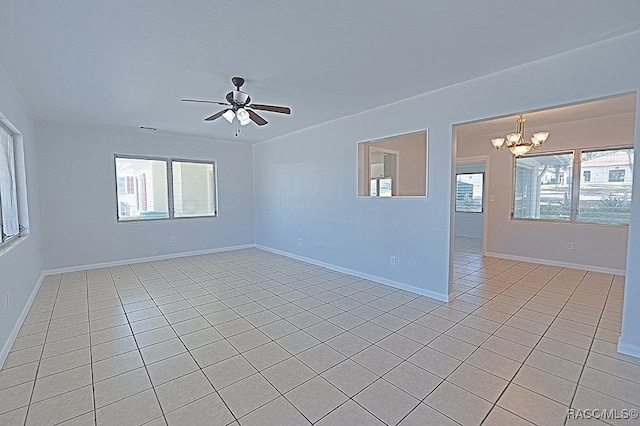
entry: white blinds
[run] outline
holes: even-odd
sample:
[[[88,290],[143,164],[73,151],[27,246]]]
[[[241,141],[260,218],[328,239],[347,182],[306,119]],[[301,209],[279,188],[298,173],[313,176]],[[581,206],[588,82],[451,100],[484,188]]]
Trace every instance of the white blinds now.
[[[15,175],[14,146],[12,133],[4,126],[0,125],[0,204],[1,208],[0,213],[0,222],[2,226],[2,237],[0,243],[11,237],[19,234],[18,210]]]

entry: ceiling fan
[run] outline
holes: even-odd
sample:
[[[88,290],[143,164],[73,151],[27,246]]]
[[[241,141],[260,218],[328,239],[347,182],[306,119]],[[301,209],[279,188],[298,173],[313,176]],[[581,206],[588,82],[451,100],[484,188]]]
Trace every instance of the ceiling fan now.
[[[236,89],[226,94],[226,102],[192,99],[182,99],[183,102],[191,102],[208,103],[226,106],[229,107],[203,119],[206,121],[213,121],[223,116],[230,124],[236,119],[236,137],[239,133],[239,125],[244,126],[253,121],[260,127],[268,123],[265,119],[253,110],[259,110],[286,114],[290,114],[292,110],[288,107],[251,103],[251,98],[247,93],[240,90],[245,81],[242,77],[235,76],[231,80]]]

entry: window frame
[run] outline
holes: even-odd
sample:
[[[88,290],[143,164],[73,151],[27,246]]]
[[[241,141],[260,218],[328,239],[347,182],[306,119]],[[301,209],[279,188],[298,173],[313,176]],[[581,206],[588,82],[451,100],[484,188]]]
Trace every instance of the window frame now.
[[[536,154],[526,155],[521,158],[540,156],[538,157],[568,154],[573,154],[570,189],[571,197],[570,215],[569,220],[557,220],[545,218],[520,218],[515,216],[516,181],[517,163],[518,157],[513,156],[512,163],[512,178],[511,201],[511,208],[510,219],[516,221],[523,221],[542,222],[578,225],[588,225],[624,227],[628,227],[630,223],[615,223],[595,222],[579,220],[579,210],[580,192],[582,181],[582,157],[583,153],[603,151],[630,150],[635,150],[634,145],[617,145],[612,146],[581,148],[576,148],[545,152]]]
[[[11,246],[11,243],[18,241],[22,237],[27,236],[26,228],[23,222],[21,207],[22,195],[18,183],[18,167],[17,158],[18,143],[17,139],[22,135],[17,131],[13,125],[0,114],[0,128],[9,135],[9,144],[11,145],[10,158],[7,159],[13,167],[12,186],[11,191],[15,194],[16,210],[16,218],[18,229],[16,235],[7,235],[5,240],[2,206],[2,195],[0,192],[0,254],[4,253],[5,249]]]
[[[118,154],[114,154],[114,168],[116,204],[116,223],[131,223],[173,220],[186,220],[193,219],[214,218],[218,218],[218,195],[217,162],[214,160],[201,160],[180,158],[168,157],[159,157],[138,155]],[[118,186],[118,181],[117,160],[122,159],[160,161],[165,162],[166,168],[167,200],[167,217],[150,218],[146,219],[142,218],[120,220],[120,212]],[[190,163],[204,164],[211,165],[213,169],[212,178],[212,185],[214,206],[214,210],[213,214],[205,215],[181,216],[176,217],[175,212],[173,179],[173,162]]]
[[[485,200],[486,174],[485,170],[480,172],[461,172],[455,174],[456,178],[456,190],[455,194],[456,194],[454,202],[454,209],[455,213],[484,214]],[[478,175],[482,175],[482,190],[481,207],[480,211],[468,211],[458,210],[458,176],[463,175]]]

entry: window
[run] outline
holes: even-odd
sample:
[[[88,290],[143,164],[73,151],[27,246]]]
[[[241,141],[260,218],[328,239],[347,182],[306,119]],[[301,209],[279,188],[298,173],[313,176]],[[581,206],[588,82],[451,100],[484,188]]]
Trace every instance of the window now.
[[[632,183],[633,157],[633,149],[615,149],[613,150],[583,151],[581,157],[581,167],[584,172],[590,171],[592,177],[590,181],[582,183],[579,188],[578,221],[583,222],[618,224],[629,224]]]
[[[22,228],[19,222],[15,163],[14,146],[14,136],[12,132],[0,123],[0,232],[0,245],[4,244],[10,240],[19,236]]]
[[[624,182],[625,180],[625,170],[609,170],[609,182]]]
[[[456,202],[455,206],[456,212],[475,213],[483,213],[483,195],[484,173],[461,173],[456,175]]]
[[[213,185],[214,181],[214,170],[213,163],[200,163],[181,161],[172,161],[173,179],[173,195],[175,211],[175,217],[215,216],[215,194]]]
[[[215,162],[201,162],[201,161],[127,157],[123,156],[115,156],[117,191],[117,215],[119,221],[217,216],[216,195]]]
[[[374,197],[377,196],[384,197],[388,197],[392,196],[393,180],[390,178],[379,177],[377,178],[371,178],[371,187],[370,196]]]
[[[628,224],[631,200],[633,161],[633,148],[603,150],[586,150],[580,149],[569,152],[543,155],[529,155],[515,159],[515,173],[513,211],[513,219],[536,219],[573,222],[612,224]]]
[[[515,191],[513,218],[556,220],[569,221],[571,214],[571,188],[567,176],[571,176],[573,153],[564,153],[548,155],[532,155],[516,158]]]

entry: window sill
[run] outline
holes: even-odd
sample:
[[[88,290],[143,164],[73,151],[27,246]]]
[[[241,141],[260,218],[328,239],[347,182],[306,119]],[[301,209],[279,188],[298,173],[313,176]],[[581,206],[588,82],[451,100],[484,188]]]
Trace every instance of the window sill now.
[[[218,217],[217,213],[216,215],[192,216],[173,217],[171,218],[166,217],[164,218],[140,219],[132,219],[124,220],[116,219],[117,224],[126,223],[137,223],[156,222],[160,222],[169,221],[169,222],[186,220],[193,219],[214,219]]]
[[[594,222],[570,221],[560,220],[544,219],[522,218],[512,218],[509,220],[513,221],[526,222],[530,223],[559,224],[582,226],[614,227],[617,228],[628,228],[629,224],[600,223]]]
[[[17,238],[16,238],[9,242],[0,246],[0,259],[1,259],[5,256],[12,250],[23,242],[28,238],[28,235],[24,235],[26,236],[21,236]]]

